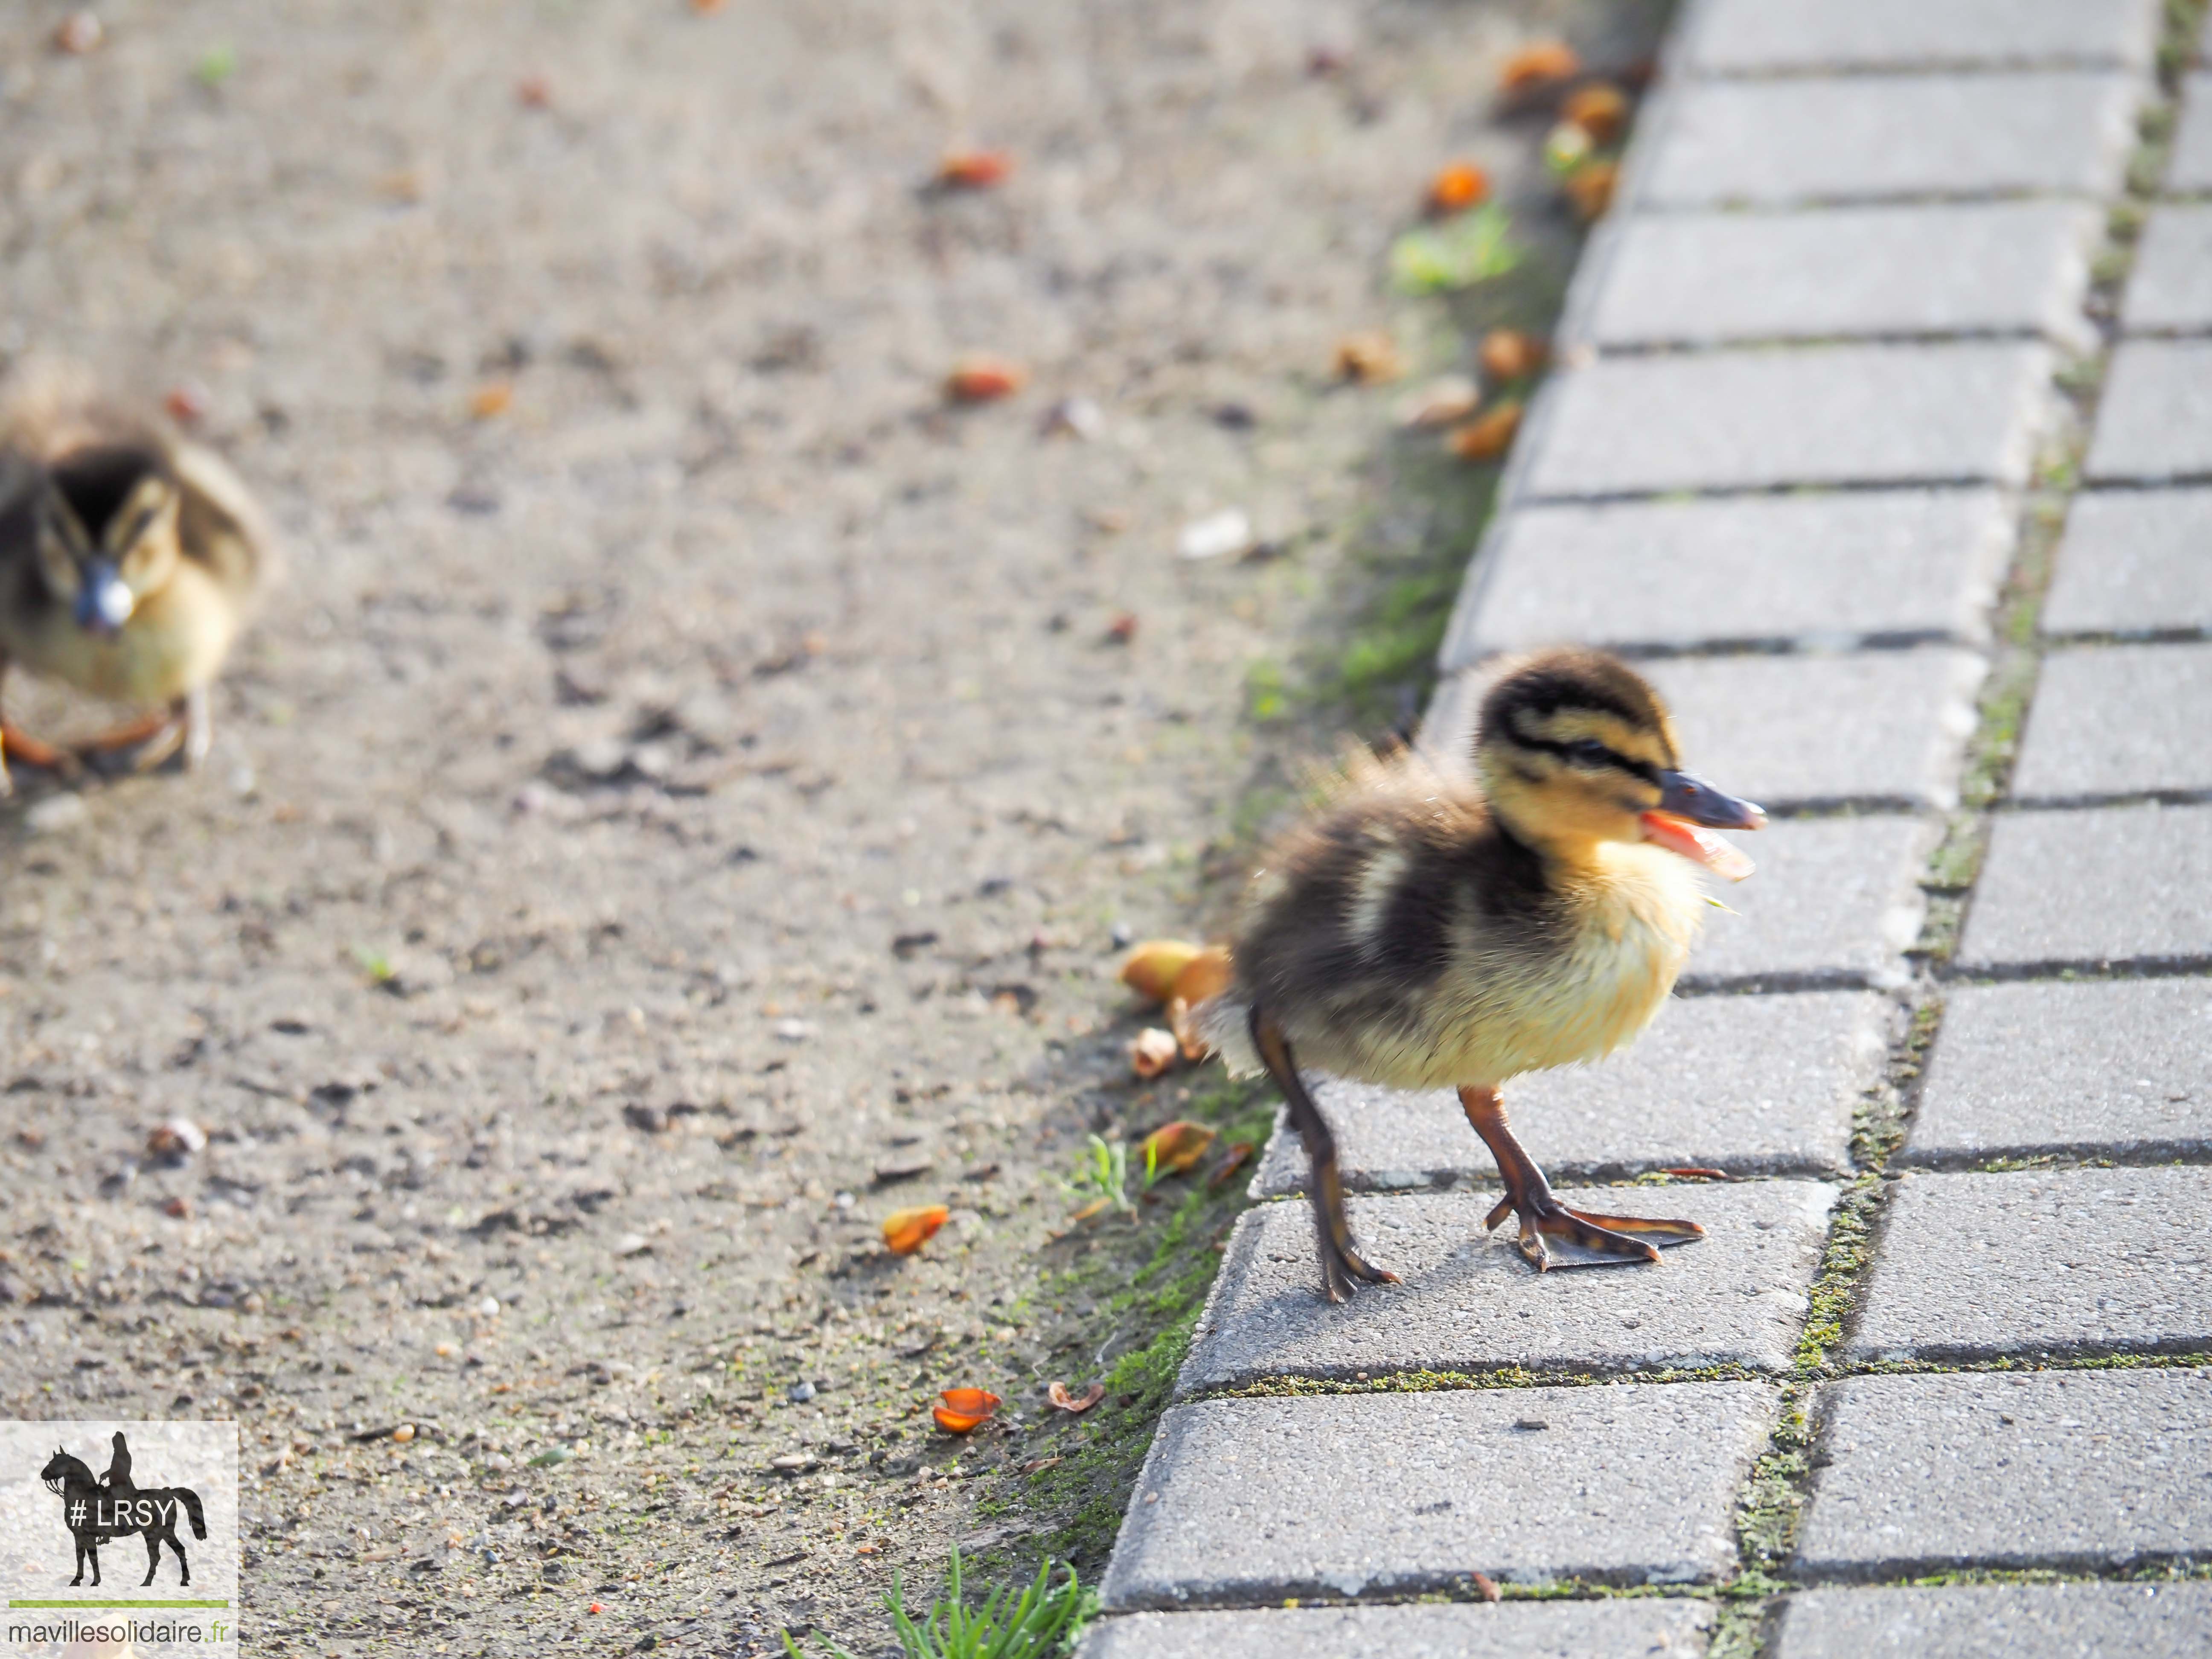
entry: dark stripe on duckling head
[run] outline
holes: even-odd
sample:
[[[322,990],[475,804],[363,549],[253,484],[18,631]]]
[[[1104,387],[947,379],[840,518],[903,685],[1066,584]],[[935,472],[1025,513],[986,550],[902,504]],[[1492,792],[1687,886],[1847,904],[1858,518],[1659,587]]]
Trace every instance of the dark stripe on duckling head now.
[[[1678,763],[1671,726],[1665,708],[1649,684],[1617,657],[1591,649],[1569,648],[1543,653],[1522,660],[1497,682],[1485,698],[1478,720],[1477,746],[1496,740],[1574,763],[1616,765],[1649,781],[1655,779],[1656,769]],[[1589,728],[1570,734],[1558,729],[1562,715],[1606,718],[1650,740],[1658,752],[1653,758],[1623,754],[1620,741],[1608,742]],[[1577,751],[1577,743],[1595,742],[1606,752]]]
[[[50,471],[54,483],[87,532],[97,541],[114,515],[123,508],[135,489],[149,476],[167,476],[167,470],[161,456],[152,450],[131,447],[112,447],[78,451],[52,465]]]

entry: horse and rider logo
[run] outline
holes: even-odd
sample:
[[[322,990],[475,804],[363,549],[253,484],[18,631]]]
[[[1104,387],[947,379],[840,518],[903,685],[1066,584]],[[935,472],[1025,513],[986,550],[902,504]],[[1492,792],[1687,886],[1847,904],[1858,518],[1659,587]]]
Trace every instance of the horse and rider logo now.
[[[185,1586],[191,1583],[189,1561],[174,1528],[180,1511],[188,1519],[194,1539],[204,1540],[208,1534],[201,1501],[196,1492],[185,1487],[143,1487],[134,1484],[127,1437],[119,1431],[114,1433],[109,1469],[97,1480],[85,1463],[58,1446],[40,1474],[46,1486],[63,1499],[64,1521],[75,1540],[76,1573],[70,1585],[82,1585],[87,1564],[91,1567],[93,1585],[100,1584],[98,1547],[114,1538],[141,1534],[148,1553],[148,1569],[141,1587],[152,1584],[160,1562],[160,1545],[166,1542],[175,1555]]]

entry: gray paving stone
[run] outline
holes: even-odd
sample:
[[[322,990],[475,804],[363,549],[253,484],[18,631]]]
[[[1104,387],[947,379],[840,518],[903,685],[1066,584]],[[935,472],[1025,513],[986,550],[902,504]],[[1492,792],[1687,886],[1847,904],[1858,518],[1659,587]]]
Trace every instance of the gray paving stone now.
[[[1820,1182],[1778,1181],[1721,1186],[1558,1188],[1577,1209],[1686,1218],[1706,1227],[1708,1238],[1665,1250],[1660,1264],[1535,1273],[1514,1248],[1512,1221],[1486,1237],[1482,1225],[1494,1194],[1443,1194],[1364,1197],[1352,1200],[1352,1222],[1370,1256],[1403,1279],[1333,1306],[1321,1297],[1310,1208],[1301,1200],[1261,1206],[1242,1217],[1177,1387],[1184,1395],[1287,1376],[1334,1378],[1425,1370],[1476,1372],[1517,1367],[1550,1374],[1729,1365],[1770,1370],[1788,1365],[1803,1321],[1835,1189]]]
[[[2212,1585],[2202,1582],[2121,1583],[2089,1582],[1819,1589],[1789,1596],[1781,1613],[1777,1659],[1869,1659],[1869,1656],[1911,1656],[1913,1659],[2083,1659],[2093,1655],[2131,1659],[2194,1659],[2203,1653],[2212,1623]]]
[[[1702,73],[1746,73],[1782,70],[1898,69],[2063,63],[2148,67],[2154,50],[2160,18],[2156,0],[1863,0],[1845,6],[1832,0],[1704,0],[1691,17],[1686,61]]]
[[[1534,1583],[1576,1577],[1613,1584],[1710,1581],[1735,1567],[1733,1512],[1735,1487],[1766,1441],[1774,1396],[1763,1383],[1720,1382],[1219,1400],[1170,1407],[1138,1481],[1102,1590],[1107,1607],[1133,1609],[1276,1601],[1288,1596],[1403,1596],[1444,1588],[1480,1570],[1497,1579]]]
[[[1634,206],[1671,208],[1885,200],[2028,192],[2116,194],[2134,138],[2135,112],[2145,84],[2130,73],[2086,70],[1945,76],[1874,76],[1692,83],[1668,98],[1656,152],[1639,171]]]
[[[2052,1358],[2089,1352],[2179,1352],[2212,1347],[2212,1248],[2203,1243],[2212,1219],[2212,1170],[2187,1166],[1909,1175],[1893,1184],[1878,1255],[1845,1354],[1856,1360],[1976,1360],[2012,1356]]]
[[[1732,1174],[1836,1173],[1846,1169],[1852,1109],[1885,1063],[1889,1003],[1867,992],[1819,992],[1771,997],[1722,996],[1674,999],[1637,1042],[1599,1065],[1528,1075],[1506,1085],[1510,1112],[1525,1143],[1553,1179],[1616,1179],[1672,1166],[1721,1167]],[[1495,1165],[1449,1091],[1405,1094],[1316,1076],[1315,1090],[1336,1134],[1344,1179],[1354,1190],[1388,1191],[1463,1186],[1495,1189]],[[1278,1132],[1255,1180],[1255,1196],[1277,1196],[1305,1191],[1309,1165],[1296,1136]]]
[[[2014,544],[2015,514],[2000,492],[1975,489],[1796,494],[1784,496],[1522,507],[1499,515],[1464,592],[1443,653],[1447,670],[1461,669],[1495,653],[1566,641],[1680,647],[1797,641],[1849,645],[1871,640],[1982,640],[1996,580]],[[2212,615],[2212,554],[2202,559],[2206,610]],[[2203,507],[2212,526],[2212,494]]]
[[[2185,77],[2182,96],[2182,110],[2166,187],[2173,191],[2212,191],[2212,73],[2197,72]]]
[[[1974,726],[1974,696],[1987,670],[1984,658],[1961,650],[1929,650],[1854,654],[1680,659],[1649,664],[1644,671],[1670,705],[1687,763],[1729,791],[1773,808],[1854,802],[1907,808],[1954,804],[1963,744]]]
[[[2212,807],[2151,805],[2065,811],[2028,811],[2000,815],[1971,907],[1959,957],[1966,969],[2064,963],[2191,962],[2212,957]]]
[[[2129,281],[2122,313],[2123,325],[2130,331],[2197,331],[2212,329],[2212,204],[2165,204],[2152,212],[2144,228],[2135,266]]]
[[[2115,353],[2100,403],[2085,471],[2089,481],[2154,483],[2212,475],[2212,340],[2132,339],[2123,342]]]
[[[1537,445],[1519,480],[1527,499],[1844,483],[2021,483],[2027,476],[2035,439],[2050,406],[2051,351],[2040,344],[1973,342],[1917,345],[1857,345],[1601,360],[1552,380],[1534,434]]]
[[[2202,1157],[2212,1152],[2212,1082],[2205,1061],[2212,1053],[2212,979],[2189,978],[2036,982],[1957,987],[1950,992],[1900,1163],[1936,1167],[1997,1158],[2057,1153],[2139,1158]]]
[[[2051,200],[1831,209],[1809,212],[1630,214],[1607,222],[1585,258],[1595,262],[1591,301],[1572,307],[1563,337],[1605,347],[1973,333],[2039,333],[2070,346],[2087,347],[2095,337],[2080,307],[2088,283],[2088,252],[2102,228],[2101,214],[2091,204]]]
[[[1935,838],[1932,827],[1919,819],[1870,815],[1815,819],[1784,819],[1737,839],[1759,865],[1757,874],[1719,895],[1729,911],[1715,911],[1682,981],[1686,985],[1826,983],[1894,984],[1901,981],[1900,953],[1916,939],[1925,904],[1918,878]]]
[[[1932,1572],[1956,1567],[2096,1569],[2212,1548],[2212,1373],[2180,1369],[1860,1376],[1823,1389],[1813,1493],[1798,1547],[1796,1571],[1816,1578]]]
[[[1705,1652],[1714,1614],[1711,1603],[1692,1596],[1656,1598],[1350,1607],[1133,1614],[1102,1620],[1091,1628],[1079,1651],[1079,1659],[1299,1659],[1307,1655],[1338,1659],[1647,1659],[1655,1653],[1692,1658]]]
[[[2212,717],[2212,643],[2079,647],[2052,652],[2044,660],[2010,791],[2021,801],[2159,791],[2212,789],[2212,754],[2203,740]]]
[[[2071,507],[2053,582],[2039,619],[2047,632],[2137,634],[2171,629],[2212,629],[2212,488],[2086,493],[2076,496]]]

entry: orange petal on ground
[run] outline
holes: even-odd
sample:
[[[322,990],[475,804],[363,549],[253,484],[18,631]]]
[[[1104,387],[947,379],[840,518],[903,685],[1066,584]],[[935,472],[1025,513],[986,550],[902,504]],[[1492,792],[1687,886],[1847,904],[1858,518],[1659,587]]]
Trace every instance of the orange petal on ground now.
[[[887,1249],[902,1255],[914,1254],[949,1219],[950,1209],[942,1204],[900,1209],[886,1218],[883,1224],[883,1237]]]
[[[942,1391],[940,1397],[947,1409],[956,1413],[987,1418],[994,1413],[1003,1402],[1000,1397],[988,1390],[975,1388],[957,1388]]]
[[[995,356],[978,353],[958,359],[945,380],[945,394],[955,402],[981,403],[1000,399],[1019,391],[1027,382],[1027,371],[1018,363]]]
[[[989,1413],[977,1415],[957,1413],[940,1405],[933,1408],[933,1416],[939,1427],[950,1433],[962,1435],[969,1433],[988,1420]]]
[[[1580,70],[1580,58],[1570,46],[1556,40],[1533,42],[1510,56],[1500,72],[1500,86],[1508,92],[1521,92],[1570,78]]]
[[[1139,1079],[1152,1080],[1164,1074],[1172,1067],[1180,1053],[1180,1043],[1171,1032],[1156,1028],[1146,1028],[1130,1042],[1128,1051],[1132,1069]]]
[[[1485,1601],[1494,1603],[1501,1600],[1501,1593],[1497,1583],[1486,1574],[1478,1571],[1471,1574],[1474,1586]]]
[[[1509,448],[1522,418],[1522,407],[1517,400],[1498,404],[1486,414],[1447,434],[1445,445],[1452,453],[1469,461],[1487,461],[1499,458]]]
[[[1618,164],[1609,161],[1595,161],[1579,167],[1564,180],[1562,186],[1579,216],[1586,222],[1602,216],[1611,205],[1618,180]]]
[[[1621,89],[1607,82],[1597,82],[1576,89],[1563,103],[1560,112],[1562,118],[1583,129],[1598,145],[1607,145],[1620,135],[1626,124],[1628,110],[1628,98]]]
[[[1188,1121],[1176,1121],[1152,1132],[1140,1145],[1148,1166],[1163,1174],[1181,1174],[1191,1169],[1200,1160],[1217,1137],[1217,1131],[1206,1126]]]
[[[1088,1410],[1103,1398],[1105,1392],[1103,1383],[1095,1382],[1080,1395],[1073,1395],[1062,1382],[1054,1382],[1048,1389],[1048,1397],[1052,1407],[1073,1413],[1079,1414]]]
[[[1431,211],[1439,215],[1456,213],[1482,203],[1490,196],[1491,185],[1486,171],[1476,164],[1463,161],[1452,162],[1439,169],[1431,180],[1427,193],[1427,203]]]
[[[1522,331],[1503,328],[1488,331],[1480,344],[1478,360],[1485,375],[1493,381],[1509,381],[1522,379],[1534,373],[1542,362],[1547,351],[1543,343]]]
[[[1212,1045],[1192,1017],[1192,1006],[1185,997],[1178,995],[1170,1000],[1165,1011],[1170,1030],[1176,1041],[1181,1055],[1188,1063],[1197,1064],[1206,1059],[1212,1052]]]
[[[1239,1140],[1230,1144],[1208,1176],[1207,1185],[1210,1189],[1218,1189],[1227,1182],[1250,1158],[1255,1149],[1255,1143]]]
[[[1012,158],[1005,151],[958,147],[947,152],[941,160],[938,175],[940,184],[960,188],[980,189],[993,187],[1003,181],[1013,167]]]
[[[1123,962],[1119,975],[1122,982],[1152,1001],[1164,1002],[1175,993],[1181,974],[1202,953],[1202,947],[1194,942],[1169,939],[1152,939],[1135,945]]]
[[[480,386],[471,395],[469,401],[469,413],[478,420],[493,418],[504,413],[511,407],[514,398],[514,388],[512,383],[503,380],[494,380]]]
[[[1334,366],[1337,377],[1359,384],[1378,384],[1399,379],[1405,372],[1404,362],[1389,335],[1377,331],[1362,331],[1342,337],[1334,349]]]
[[[1226,946],[1212,945],[1197,953],[1175,978],[1172,994],[1194,1006],[1215,996],[1228,988],[1234,977],[1233,963]]]

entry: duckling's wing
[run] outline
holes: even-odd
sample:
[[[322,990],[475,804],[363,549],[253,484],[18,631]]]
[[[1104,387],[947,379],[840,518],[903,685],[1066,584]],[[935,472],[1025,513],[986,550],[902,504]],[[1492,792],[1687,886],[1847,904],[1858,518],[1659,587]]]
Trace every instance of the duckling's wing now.
[[[179,538],[185,554],[205,568],[235,603],[244,606],[264,592],[279,570],[279,547],[263,513],[234,471],[211,450],[183,441],[173,441],[168,446],[168,459],[183,488]]]

